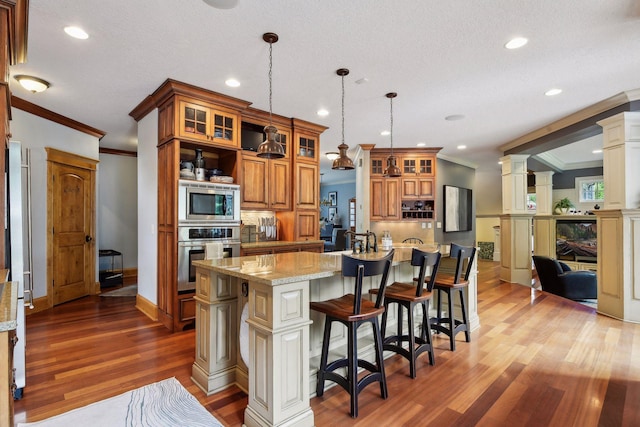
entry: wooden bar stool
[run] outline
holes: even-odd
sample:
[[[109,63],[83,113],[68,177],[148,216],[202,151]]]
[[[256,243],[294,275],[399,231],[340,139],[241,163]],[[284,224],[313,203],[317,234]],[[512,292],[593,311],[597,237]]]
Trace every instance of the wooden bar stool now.
[[[380,382],[381,398],[386,399],[388,394],[384,369],[382,339],[378,319],[385,309],[382,304],[389,271],[395,250],[391,250],[386,256],[374,260],[355,258],[342,254],[342,277],[355,277],[354,293],[326,301],[310,303],[310,308],[326,315],[320,366],[318,370],[316,394],[322,397],[324,390],[324,381],[329,380],[335,382],[348,392],[351,400],[350,413],[353,418],[358,417],[358,393],[369,384],[376,381]],[[346,358],[336,360],[328,364],[329,343],[331,334],[331,326],[332,322],[339,322],[347,327],[348,335],[348,353]],[[373,330],[376,358],[376,364],[358,358],[357,347],[357,331],[360,325],[366,322],[371,322]],[[363,277],[381,275],[378,296],[375,303],[362,299]],[[369,371],[365,376],[358,380],[358,367],[363,368]],[[333,371],[347,366],[347,375],[343,376]]]
[[[470,342],[470,328],[466,306],[464,293],[464,289],[468,286],[468,281],[476,251],[476,247],[467,247],[451,243],[450,258],[456,258],[456,266],[454,275],[440,275],[435,282],[434,289],[438,292],[437,311],[437,317],[431,319],[431,327],[437,333],[443,332],[450,337],[450,347],[451,351],[455,351],[455,337],[457,333],[464,331],[466,342]],[[462,320],[456,319],[454,314],[453,303],[454,296],[456,291],[459,293],[462,316]],[[447,317],[442,317],[442,293],[446,293],[448,302],[447,313]]]
[[[417,280],[413,283],[395,282],[386,288],[384,300],[385,311],[382,319],[383,349],[395,352],[403,356],[409,361],[411,378],[416,378],[416,360],[419,355],[425,352],[429,352],[429,363],[434,366],[435,361],[432,342],[429,313],[429,302],[432,296],[432,292],[441,256],[440,252],[427,252],[413,248],[412,253],[411,265],[420,268]],[[398,304],[397,319],[397,335],[386,337],[387,318],[389,311],[389,305],[394,303]],[[415,337],[414,319],[413,314],[416,305],[421,305],[423,317],[421,337]],[[407,309],[408,334],[403,334],[403,308]],[[424,280],[428,269],[430,270],[430,277]],[[372,289],[371,294],[377,294],[378,290]],[[408,342],[408,348],[403,347],[403,342]]]

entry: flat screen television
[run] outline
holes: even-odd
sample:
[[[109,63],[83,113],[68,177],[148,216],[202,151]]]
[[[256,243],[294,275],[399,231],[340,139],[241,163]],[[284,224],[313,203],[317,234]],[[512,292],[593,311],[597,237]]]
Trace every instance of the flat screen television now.
[[[596,219],[564,219],[560,220],[556,220],[556,258],[560,260],[583,262],[597,262],[597,223]]]
[[[444,185],[444,232],[451,232],[468,231],[472,230],[472,190],[464,188],[448,185]]]
[[[241,147],[243,150],[256,151],[261,143],[264,141],[265,137],[263,130],[264,126],[257,125],[252,123],[242,122],[241,125]]]

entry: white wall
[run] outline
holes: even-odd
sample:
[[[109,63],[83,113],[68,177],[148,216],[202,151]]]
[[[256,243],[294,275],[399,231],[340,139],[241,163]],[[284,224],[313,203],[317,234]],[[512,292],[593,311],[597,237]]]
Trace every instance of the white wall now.
[[[138,205],[138,293],[150,302],[157,305],[157,146],[158,136],[157,132],[158,114],[155,109],[138,122]]]
[[[99,249],[113,249],[123,253],[122,259],[124,268],[138,268],[138,251],[137,236],[138,232],[137,211],[137,161],[136,157],[100,153],[100,184],[98,190],[98,198],[99,202],[97,208],[99,220],[97,227],[100,244]]]
[[[49,147],[93,159],[98,160],[98,138],[39,117],[12,107],[12,119],[11,124],[12,140],[21,142],[23,147],[31,150],[32,209],[32,230],[33,274],[34,298],[39,298],[47,295],[46,273],[46,252],[47,234],[46,230],[47,192],[47,167],[45,147]],[[96,179],[96,186],[99,186],[99,164]],[[97,251],[96,254],[96,282],[98,273],[97,264]],[[100,245],[98,236],[96,236],[96,248]]]

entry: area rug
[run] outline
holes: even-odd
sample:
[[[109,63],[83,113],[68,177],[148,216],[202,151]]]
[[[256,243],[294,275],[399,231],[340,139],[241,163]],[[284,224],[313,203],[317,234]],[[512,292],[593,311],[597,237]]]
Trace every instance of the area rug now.
[[[168,379],[139,388],[114,397],[85,406],[50,418],[42,421],[30,423],[19,423],[17,427],[63,427],[76,426],[109,427],[125,426],[163,427],[184,426],[197,427],[202,426],[215,427],[223,425],[211,415],[173,376]]]
[[[110,291],[100,293],[100,296],[107,297],[112,297],[133,296],[137,296],[137,284],[130,285]]]

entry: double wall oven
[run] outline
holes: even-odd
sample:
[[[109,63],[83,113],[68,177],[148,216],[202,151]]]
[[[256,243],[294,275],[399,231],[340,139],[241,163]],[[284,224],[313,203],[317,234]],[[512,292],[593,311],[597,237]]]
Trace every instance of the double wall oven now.
[[[205,259],[206,247],[208,243],[217,242],[221,244],[223,257],[235,257],[240,256],[240,193],[238,185],[205,183],[186,180],[180,180],[178,195],[178,274],[177,283],[178,293],[194,292],[195,288],[195,268],[192,262]]]

